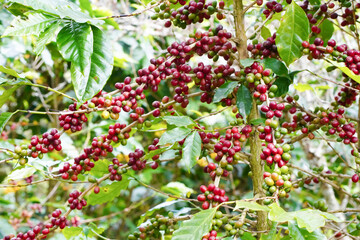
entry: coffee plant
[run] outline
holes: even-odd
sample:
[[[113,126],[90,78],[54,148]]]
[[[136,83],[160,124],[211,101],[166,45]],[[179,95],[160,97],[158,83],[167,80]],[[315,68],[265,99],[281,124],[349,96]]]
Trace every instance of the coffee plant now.
[[[260,239],[360,239],[360,159],[359,126],[360,112],[358,94],[360,90],[360,3],[355,0],[246,0],[148,0],[134,1],[6,0],[1,3],[0,78],[0,214],[0,237],[5,240],[52,239],[165,239],[181,240]]]

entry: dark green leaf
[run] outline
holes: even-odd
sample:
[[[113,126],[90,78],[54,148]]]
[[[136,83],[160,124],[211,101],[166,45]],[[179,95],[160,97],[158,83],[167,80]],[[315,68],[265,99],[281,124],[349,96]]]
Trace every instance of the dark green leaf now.
[[[164,116],[163,118],[168,124],[178,126],[188,126],[196,124],[190,117],[186,116]]]
[[[276,97],[279,97],[285,94],[289,91],[289,87],[291,83],[290,79],[288,78],[282,77],[278,77],[273,84],[278,86],[278,89],[276,93],[275,94]]]
[[[21,4],[15,3],[10,3],[10,5],[5,9],[14,15],[15,16],[20,16],[18,15],[25,16],[24,14],[29,11],[33,9],[30,7],[25,6]]]
[[[38,55],[42,54],[40,53],[46,48],[44,47],[54,39],[55,35],[60,23],[60,21],[54,21],[51,25],[46,28],[43,32],[41,32],[37,40],[35,48],[34,47],[34,52]]]
[[[312,4],[310,5],[315,5],[319,6],[321,4],[321,0],[310,0],[308,1]]]
[[[96,195],[93,191],[87,198],[87,203],[91,205],[101,204],[103,203],[110,202],[115,198],[119,196],[121,192],[121,190],[125,190],[128,186],[130,180],[129,180],[127,175],[122,175],[122,180],[118,182],[114,182],[109,185],[102,186],[99,193],[97,194]]]
[[[81,12],[80,7],[70,1],[66,0],[58,0],[54,1],[42,0],[11,0],[11,2],[15,2],[25,6],[30,7],[35,10],[37,10],[50,13],[54,15],[60,16],[62,18],[69,18],[79,23],[90,22],[93,24],[98,24],[102,22],[102,21],[91,18],[88,14]]]
[[[184,143],[183,153],[182,154],[182,160],[181,160],[185,166],[188,170],[189,171],[195,165],[197,160],[200,155],[201,151],[201,139],[198,133],[198,132],[195,131],[187,137]]]
[[[242,85],[238,88],[237,95],[237,101],[236,103],[240,114],[246,119],[247,116],[250,112],[252,108],[252,96],[249,90],[246,86]]]
[[[325,235],[324,235],[320,232],[319,231],[309,232],[305,229],[300,228],[292,222],[289,222],[288,224],[289,234],[292,240],[325,240],[327,239]]]
[[[217,208],[212,208],[210,209],[201,211],[197,213],[189,220],[184,221],[180,227],[180,228],[175,231],[174,231],[173,235],[172,240],[197,240],[202,239],[202,236],[206,234],[210,229],[212,225],[212,220],[214,217]]]
[[[293,71],[289,73],[289,76],[292,81],[293,81],[295,77],[298,73],[302,72],[302,70],[295,70],[297,71]]]
[[[79,236],[83,231],[82,228],[78,227],[67,227],[63,229],[62,232],[66,239],[71,239],[71,238]]]
[[[2,112],[0,115],[0,133],[2,132],[6,124],[12,116],[15,113],[7,112]]]
[[[289,71],[285,64],[281,61],[278,60],[274,58],[265,58],[263,61],[265,68],[268,68],[272,70],[277,76],[284,77],[288,77],[289,73]]]
[[[161,136],[158,144],[160,145],[169,144],[170,144],[183,140],[191,131],[192,130],[184,127],[178,127],[180,128],[175,128],[167,131]]]
[[[85,73],[88,73],[88,68],[90,68],[89,74],[83,75],[80,69],[77,65],[71,65],[71,76],[75,91],[77,97],[80,103],[82,103],[90,99],[100,91],[105,85],[112,72],[113,66],[113,54],[110,41],[104,33],[98,28],[92,25],[91,27],[93,34],[93,48],[91,58],[91,64],[85,69]]]
[[[321,32],[320,33],[317,37],[321,38],[324,42],[325,47],[326,46],[328,41],[329,40],[330,40],[334,32],[334,27],[333,23],[329,20],[328,19],[324,19],[324,20],[320,25]]]
[[[215,90],[215,94],[213,99],[213,103],[215,103],[219,102],[223,99],[227,97],[230,93],[232,93],[234,89],[238,84],[238,82],[227,82],[220,87]]]
[[[72,66],[79,68],[81,73],[85,76],[89,74],[90,69],[89,67],[93,50],[93,33],[89,24],[85,23],[77,23],[72,21],[69,24],[62,28],[57,37],[57,42],[58,48],[64,59],[71,62]]]
[[[277,32],[276,43],[279,54],[282,60],[288,65],[290,64],[302,56],[302,42],[309,39],[310,30],[309,26],[309,22],[305,13],[303,9],[296,4],[294,0],[292,3],[288,6],[279,28]]]
[[[13,20],[8,28],[7,27],[2,37],[7,36],[21,36],[34,35],[38,36],[45,29],[54,21],[58,18],[48,15],[47,15],[40,13],[28,13],[26,19],[23,19],[23,17],[17,17]]]

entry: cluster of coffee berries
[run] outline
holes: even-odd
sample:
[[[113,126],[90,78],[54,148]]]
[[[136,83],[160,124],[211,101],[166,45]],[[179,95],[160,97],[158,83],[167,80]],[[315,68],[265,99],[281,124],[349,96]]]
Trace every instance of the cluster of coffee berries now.
[[[216,239],[217,234],[221,229],[225,230],[225,236],[236,236],[234,235],[242,236],[245,232],[240,228],[244,225],[243,224],[242,220],[237,220],[233,219],[231,220],[225,215],[220,211],[217,211],[213,220],[212,221],[212,227],[210,231],[210,232],[205,235],[204,235],[203,239]]]
[[[354,81],[347,77],[344,77],[344,80],[348,82],[346,82],[344,87],[342,87],[335,97],[334,100],[335,100],[334,104],[339,105],[341,105],[345,107],[350,107],[356,100],[357,94],[358,96],[358,91],[360,91],[360,84]]]
[[[356,29],[355,24],[358,21],[359,17],[360,16],[355,13],[357,12],[349,8],[345,8],[345,9],[342,15],[341,14],[342,20],[340,24],[342,27],[349,26],[350,24],[350,28],[353,32]],[[360,9],[360,3],[357,3],[355,7],[358,9]]]
[[[157,214],[154,218],[150,218],[148,222],[143,224],[138,228],[139,232],[135,232],[135,233],[128,236],[128,240],[149,239],[147,238],[154,239],[159,239],[163,236],[162,231],[166,235],[171,235],[175,230],[179,228],[178,222],[177,221],[172,212],[169,212],[167,217],[163,216],[164,215]]]
[[[28,240],[36,239],[36,238],[41,232],[41,227],[39,226],[35,226],[34,228],[29,230],[25,233],[19,232],[16,236],[12,234],[9,235],[4,237],[3,240],[25,240],[30,239]]]
[[[217,13],[217,18],[220,20],[224,18],[224,15],[217,10],[224,8],[224,1],[219,2],[219,6],[217,6],[217,2],[215,1],[206,4],[206,0],[200,0],[196,1],[192,0],[186,5],[186,1],[179,1],[180,2],[183,6],[178,9],[172,9],[170,4],[176,4],[178,1],[176,0],[171,1],[162,3],[160,6],[155,8],[155,14],[151,17],[154,21],[159,18],[162,19],[168,19],[165,23],[165,27],[169,27],[173,24],[178,27],[185,29],[187,25],[188,25],[200,22],[201,23],[205,19],[209,19],[212,14]]]
[[[108,167],[108,170],[110,174],[111,174],[109,179],[112,181],[121,181],[122,179],[122,174],[127,172],[127,170],[126,168],[122,168],[123,164],[121,164],[117,158],[113,158],[112,163],[114,164],[110,164]]]
[[[322,211],[326,212],[328,210],[328,206],[326,206],[326,204],[324,200],[318,200],[320,201],[315,201],[313,205],[313,207],[316,209],[320,209],[318,210]]]
[[[106,139],[115,143],[121,142],[122,145],[126,145],[127,144],[127,140],[130,136],[129,134],[131,130],[131,128],[130,127],[127,131],[123,132],[123,130],[126,126],[126,124],[122,123],[115,123],[114,125],[110,125],[109,127],[108,134],[107,133]],[[95,142],[93,147],[96,147],[97,147],[98,143],[95,146]]]
[[[13,157],[14,159],[19,161],[19,164],[23,166],[24,165],[28,162],[28,157],[32,155],[32,151],[28,149],[28,146],[26,145],[22,145],[20,146],[16,146],[14,149]],[[41,154],[40,154],[41,156],[43,155]]]
[[[135,151],[130,153],[129,152],[129,157],[128,166],[132,166],[130,167],[135,171],[139,171],[145,168],[146,166],[146,160],[142,160],[142,158],[144,155],[145,154],[143,150],[139,149],[135,149]]]
[[[83,122],[84,123],[88,121],[88,120],[85,114],[86,113],[73,113],[69,114],[63,114],[59,116],[59,124],[65,131],[70,129],[72,133],[83,130],[82,129]],[[66,111],[70,111],[72,112],[76,111],[77,104],[76,102],[72,104],[71,104]],[[79,110],[83,110],[87,108],[86,107],[85,105],[81,105]]]
[[[264,10],[263,13],[266,17],[267,19],[271,13],[276,13],[274,12],[278,13],[282,11],[283,11],[283,7],[282,4],[276,1],[268,1],[266,4],[266,8],[268,8]]]
[[[218,205],[220,203],[228,201],[229,199],[225,194],[225,190],[215,186],[214,184],[210,184],[206,187],[205,185],[200,186],[200,191],[203,193],[199,195],[198,194],[197,198],[200,202],[204,202],[202,203],[202,207],[203,209],[207,209],[210,207],[210,203],[212,203],[212,207],[214,207]]]
[[[271,196],[275,193],[277,192],[277,196],[280,198],[287,197],[289,196],[288,192],[290,192],[292,185],[291,180],[291,176],[289,172],[289,170],[287,166],[282,166],[281,168],[275,169],[272,173],[268,172],[264,172],[264,180],[263,189],[266,190],[266,194],[267,196]],[[271,202],[267,202],[267,204],[269,203]]]
[[[267,38],[263,43],[258,43],[258,40],[253,40],[253,44],[249,44],[247,47],[247,50],[251,53],[254,58],[258,57],[263,58],[271,57],[272,58],[276,58],[279,56],[278,53],[277,47],[275,41],[276,37],[276,33],[274,33],[271,37]]]
[[[45,229],[41,232],[45,235],[49,233],[49,229],[55,226],[57,226],[61,229],[64,229],[70,223],[66,220],[65,216],[61,216],[62,211],[60,209],[56,209],[52,214],[51,223],[45,225]]]
[[[287,164],[290,159],[291,159],[291,155],[290,153],[291,147],[289,144],[285,144],[281,146],[277,144],[275,145],[272,143],[268,143],[266,147],[264,148],[263,149],[261,155],[260,153],[260,158],[265,161],[266,161],[268,165],[272,165],[274,163],[281,167]]]
[[[205,234],[202,238],[202,240],[219,240],[219,238],[217,238],[217,231],[213,230],[212,229],[209,233]]]
[[[75,209],[81,210],[81,209],[87,205],[87,203],[85,199],[81,199],[81,201],[79,198],[81,194],[82,193],[76,190],[69,194],[68,204],[69,202],[70,206],[70,209],[74,210]]]

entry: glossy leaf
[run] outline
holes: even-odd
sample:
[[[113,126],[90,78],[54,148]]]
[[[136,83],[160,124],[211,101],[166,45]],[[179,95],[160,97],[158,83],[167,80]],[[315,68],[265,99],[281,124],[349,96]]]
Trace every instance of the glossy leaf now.
[[[89,73],[87,68],[85,71],[86,75],[82,74],[79,66],[71,64],[71,77],[74,87],[77,99],[82,103],[90,99],[100,91],[104,87],[112,72],[113,66],[113,55],[112,50],[111,43],[105,34],[98,28],[92,25],[91,27],[93,34],[93,46],[90,64],[86,67],[91,69]]]
[[[232,93],[235,88],[238,84],[238,82],[227,82],[215,90],[215,94],[213,98],[213,103],[215,103],[219,102],[223,99],[227,97],[230,93]]]
[[[0,115],[0,133],[2,132],[7,123],[14,113],[8,112],[2,112]]]
[[[191,188],[187,187],[184,183],[180,182],[170,182],[164,186],[161,187],[161,190],[164,192],[172,194],[179,197],[189,197],[192,192],[193,194],[194,190]]]
[[[274,58],[265,58],[263,61],[265,68],[268,68],[272,70],[277,76],[282,77],[288,77],[289,75],[289,71],[285,64],[283,62],[278,60]]]
[[[101,204],[103,203],[110,202],[115,198],[119,196],[121,192],[121,190],[125,190],[128,186],[130,180],[129,180],[127,175],[122,175],[122,179],[123,180],[114,182],[108,185],[103,186],[100,188],[100,192],[96,195],[93,191],[87,198],[87,203],[91,205]]]
[[[73,20],[79,23],[91,22],[93,24],[98,24],[103,22],[99,20],[93,19],[87,14],[82,12],[79,6],[68,0],[58,0],[54,1],[44,0],[11,0],[11,2],[15,2],[25,6],[30,7],[35,10],[46,12],[59,16],[61,18],[68,18]]]
[[[46,45],[52,41],[54,39],[55,35],[60,23],[60,21],[55,21],[43,31],[40,34],[38,38],[35,46],[34,51],[37,55],[40,55],[43,50],[44,50]]]
[[[249,58],[245,59],[241,59],[240,62],[243,67],[248,67],[252,65],[256,60],[252,58]]]
[[[275,221],[272,225],[272,226],[269,232],[266,235],[265,233],[261,235],[261,236],[260,240],[272,240],[279,239],[276,236],[277,228],[277,224]]]
[[[82,9],[88,11],[91,16],[93,13],[90,0],[79,0],[81,10]]]
[[[293,212],[293,216],[294,215],[299,227],[302,228],[306,228],[308,232],[312,232],[319,228],[324,226],[325,224],[325,219],[329,218],[330,219],[336,221],[341,221],[333,215],[328,213],[322,214],[324,213],[318,210],[306,209],[305,209]]]
[[[188,126],[196,124],[190,117],[186,116],[164,116],[162,119],[166,121],[168,124],[178,126]]]
[[[77,23],[72,21],[69,24],[62,28],[57,37],[57,42],[58,48],[64,59],[72,62],[72,70],[73,66],[79,68],[82,74],[85,76],[89,75],[90,68],[89,67],[93,50],[94,39],[93,38],[93,33],[89,24],[85,23]]]
[[[90,172],[90,174],[98,178],[102,177],[103,176],[108,173],[109,173],[108,167],[110,163],[110,161],[105,159],[103,160],[99,160],[95,162],[95,165]]]
[[[269,218],[271,221],[280,222],[287,222],[293,220],[294,218],[293,214],[289,212],[287,212],[282,208],[275,203],[274,203],[269,206],[270,210],[271,209],[269,213]]]
[[[26,166],[25,167],[21,167],[17,168],[10,173],[7,177],[6,179],[9,181],[12,180],[18,180],[26,178],[32,175],[36,172],[36,169],[34,167]]]
[[[160,137],[158,145],[170,144],[183,140],[191,131],[192,130],[184,127],[178,127],[180,128],[175,128],[167,131]]]
[[[242,208],[246,208],[250,210],[259,211],[270,211],[270,208],[266,206],[262,205],[259,204],[253,201],[249,201],[239,200],[235,202],[237,203],[236,204],[234,210]]]
[[[207,210],[203,210],[197,213],[189,220],[184,221],[181,225],[180,228],[175,231],[174,231],[173,235],[172,240],[197,240],[202,239],[202,236],[207,233],[210,229],[212,225],[212,220],[214,217],[217,208],[212,208]]]
[[[26,19],[24,19],[20,16],[15,18],[11,23],[9,27],[4,31],[3,37],[6,36],[21,36],[34,35],[38,36],[45,29],[57,19],[56,17],[40,13],[28,13]]]
[[[290,64],[302,56],[302,42],[309,39],[310,30],[309,26],[309,22],[305,13],[303,9],[296,4],[294,0],[288,7],[284,15],[279,28],[277,32],[276,43],[279,54],[282,60],[288,65]]]
[[[236,104],[240,114],[246,119],[247,115],[251,112],[252,106],[252,96],[249,90],[246,86],[242,85],[238,88],[237,95]]]
[[[292,240],[325,240],[328,238],[320,232],[319,231],[309,232],[306,229],[300,228],[292,222],[289,222],[288,224],[289,234]]]
[[[184,143],[184,146],[182,156],[182,162],[188,170],[189,171],[195,165],[197,160],[200,155],[201,151],[201,139],[198,133],[199,132],[194,131],[187,137]]]
[[[0,71],[8,75],[10,75],[17,78],[24,78],[24,75],[23,74],[19,74],[14,70],[0,65]]]

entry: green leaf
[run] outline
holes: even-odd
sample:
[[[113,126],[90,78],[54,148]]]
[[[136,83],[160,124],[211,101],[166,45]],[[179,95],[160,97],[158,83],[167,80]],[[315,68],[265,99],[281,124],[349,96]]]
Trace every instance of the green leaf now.
[[[246,232],[241,236],[241,240],[256,240],[256,238],[251,234],[253,233],[247,232]]]
[[[248,67],[252,65],[256,60],[252,58],[249,58],[245,59],[241,59],[240,62],[243,67]]]
[[[201,151],[201,139],[198,133],[199,132],[194,131],[187,137],[184,143],[184,146],[182,156],[182,161],[189,172],[191,168],[195,165],[197,160],[200,155]]]
[[[303,9],[296,4],[294,0],[288,7],[284,15],[279,28],[277,32],[276,43],[279,54],[282,60],[288,65],[290,64],[302,56],[302,42],[309,39],[310,30],[309,27],[309,22],[305,13]]]
[[[6,179],[9,181],[10,180],[18,180],[26,178],[32,175],[36,172],[36,169],[34,167],[26,166],[25,167],[21,167],[17,168],[10,173],[7,177]]]
[[[308,232],[312,232],[317,229],[324,226],[325,224],[325,219],[330,219],[336,221],[341,221],[333,215],[328,213],[322,212],[318,210],[308,209],[304,209],[297,211],[293,212],[293,214],[300,228],[306,228]]]
[[[328,40],[330,40],[334,32],[334,27],[333,23],[329,20],[328,19],[324,19],[324,20],[319,26],[321,30],[320,34],[317,36],[320,38],[324,41],[325,44],[324,44],[326,47]]]
[[[170,144],[183,140],[191,131],[192,130],[184,127],[178,127],[180,128],[175,128],[167,131],[160,137],[158,145]]]
[[[89,22],[93,24],[99,24],[103,22],[100,20],[92,19],[88,14],[81,12],[80,7],[70,1],[66,0],[58,0],[54,1],[42,0],[11,0],[11,2],[15,2],[25,6],[30,7],[35,10],[37,10],[50,13],[57,16],[60,16],[60,18],[69,18],[79,23]]]
[[[32,84],[29,80],[25,79],[20,79],[22,78],[16,79],[11,79],[1,78],[0,76],[0,86],[6,86],[23,85],[32,85]],[[12,71],[14,71],[13,69]]]
[[[328,60],[330,63],[338,68],[345,74],[352,79],[357,82],[360,83],[360,75],[355,75],[349,68],[344,65],[344,63],[340,63],[330,60]]]
[[[171,125],[182,126],[188,126],[197,124],[189,117],[187,116],[164,116],[162,119],[166,121],[167,123]]]
[[[269,218],[271,221],[280,222],[287,222],[293,220],[294,218],[293,214],[289,212],[287,212],[282,208],[275,203],[273,203],[268,207],[271,209],[269,213]]]
[[[289,78],[283,77],[278,77],[273,84],[274,85],[278,86],[278,89],[276,93],[275,94],[276,97],[279,97],[287,93],[288,93],[290,84],[291,84],[291,80]]]
[[[270,208],[266,206],[262,205],[259,204],[253,201],[251,201],[237,200],[236,203],[234,210],[242,208],[246,208],[250,210],[259,211],[270,211]]]
[[[85,74],[82,74],[80,69],[78,65],[71,64],[71,76],[72,82],[74,86],[76,96],[78,100],[81,104],[86,101],[90,99],[100,91],[105,85],[112,72],[113,66],[113,55],[110,41],[104,33],[98,28],[94,26],[90,26],[93,34],[93,42],[92,53],[90,63],[85,70]]]
[[[8,220],[3,217],[1,217],[0,220],[0,236],[2,237],[6,237],[4,236],[11,234],[15,234],[16,236],[16,231],[11,224],[9,224]]]
[[[173,235],[172,240],[197,240],[202,239],[202,236],[206,234],[210,229],[212,225],[212,220],[214,217],[217,208],[213,208],[205,210],[204,210],[197,213],[189,220],[184,221],[180,227],[180,228],[175,231],[174,231]]]
[[[121,190],[125,190],[127,188],[130,181],[127,175],[122,175],[122,180],[118,182],[114,182],[109,185],[102,186],[99,193],[97,195],[93,192],[88,196],[87,200],[88,204],[93,205],[100,204],[108,202],[110,202],[115,198],[119,196],[121,192]]]
[[[302,83],[297,83],[299,84],[295,84],[294,87],[297,91],[302,92],[310,90],[314,91],[314,90],[311,85]]]
[[[266,119],[264,118],[259,118],[255,119],[252,119],[249,123],[253,125],[261,125],[265,124]]]
[[[14,87],[7,89],[3,90],[2,91],[0,87],[0,107],[2,107],[9,99],[9,98],[13,93],[19,86],[14,86]]]
[[[110,10],[101,8],[96,8],[98,9],[93,9],[93,13],[94,17],[101,17],[112,16],[113,14]],[[115,29],[119,29],[119,25],[113,18],[109,18],[104,20],[106,24],[113,26]]]
[[[267,27],[263,26],[261,30],[261,35],[264,40],[267,40],[270,36],[271,38],[271,33],[270,31]]]
[[[24,78],[24,75],[23,74],[19,74],[14,70],[0,65],[0,71],[8,75],[15,76],[13,77],[20,78]]]
[[[223,99],[227,97],[230,93],[232,93],[234,89],[238,84],[238,82],[227,82],[215,90],[215,94],[213,98],[213,103],[215,103],[219,102]]]
[[[189,197],[192,192],[193,194],[194,190],[191,188],[187,187],[184,183],[180,182],[170,182],[166,185],[161,187],[161,190],[164,192],[172,194],[179,197]]]
[[[8,112],[2,112],[0,115],[0,133],[2,132],[5,126],[14,113]]]
[[[174,143],[173,145],[166,147],[158,148],[160,149],[153,150],[147,153],[144,157],[144,159],[149,159],[155,156],[156,155],[158,155],[167,151],[171,149],[173,149],[177,147],[178,145],[178,143]]]
[[[88,11],[90,15],[93,15],[93,13],[90,0],[79,0],[81,10],[82,9]]]
[[[108,167],[111,162],[105,159],[103,160],[99,160],[95,162],[95,164],[94,168],[91,169],[90,174],[98,178],[103,176],[108,173],[109,173]]]
[[[17,3],[10,3],[10,4],[7,8],[6,6],[6,10],[13,14],[15,16],[20,16],[18,15],[25,16],[24,14],[29,11],[33,9],[30,7],[25,6]]]
[[[62,232],[66,239],[72,239],[70,238],[78,236],[83,233],[82,228],[78,227],[67,227],[63,229]]]
[[[57,37],[57,42],[58,48],[64,59],[71,62],[71,67],[75,66],[80,69],[80,72],[84,75],[88,75],[90,70],[89,66],[91,60],[91,56],[93,52],[93,34],[90,25],[86,23],[77,23],[72,21],[69,24],[62,28]],[[87,70],[87,73],[84,72]]]
[[[44,50],[46,45],[52,41],[54,39],[55,35],[60,23],[60,21],[55,21],[43,31],[40,34],[38,38],[35,46],[34,51],[37,55],[40,55],[43,50]]]
[[[319,231],[309,232],[305,229],[300,228],[293,223],[294,222],[289,222],[288,224],[289,234],[292,240],[325,240],[328,238],[320,232]]]
[[[268,68],[272,70],[277,76],[282,77],[289,77],[289,71],[285,64],[281,61],[278,60],[274,58],[265,58],[263,61],[265,68]]]
[[[321,3],[321,0],[310,0],[308,1],[312,4],[310,5],[318,5],[318,7]]]
[[[239,113],[244,117],[245,121],[247,116],[251,111],[252,107],[252,96],[249,90],[246,86],[242,85],[238,88],[237,94],[237,98],[236,102]]]
[[[7,36],[20,36],[35,35],[37,36],[54,21],[58,18],[40,13],[28,13],[26,19],[24,19],[20,16],[15,18],[11,23],[9,27],[7,28],[2,36],[2,37]]]
[[[260,240],[272,240],[277,239],[276,236],[277,228],[277,224],[275,221],[272,225],[271,230],[266,234],[262,234]],[[279,232],[281,232],[280,230]]]
[[[89,237],[90,238],[95,237],[95,238],[99,237],[94,233],[101,234],[105,231],[105,228],[99,227],[95,224],[94,223],[90,223],[87,227],[89,230],[89,231],[85,236]]]

